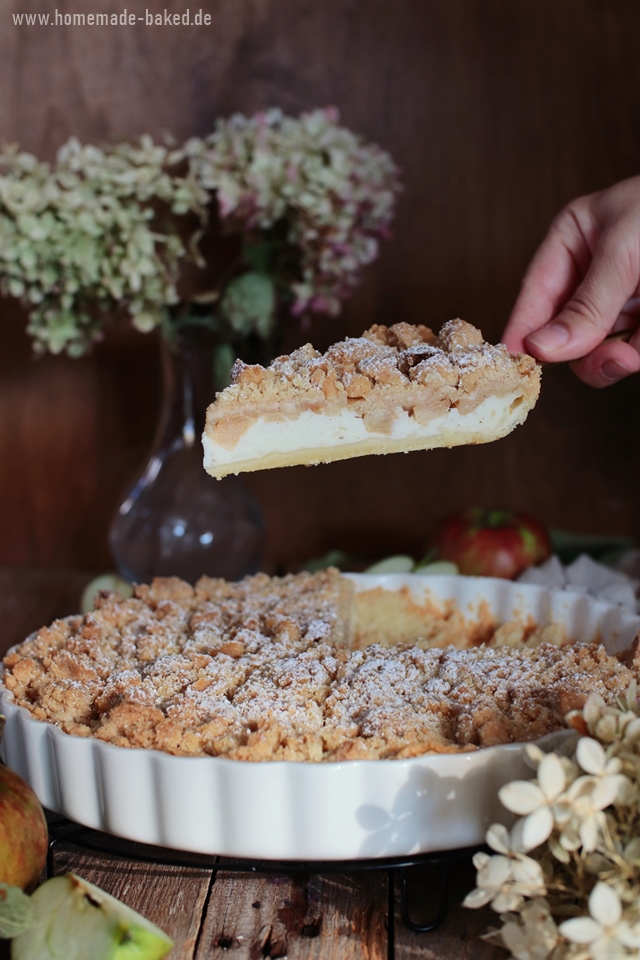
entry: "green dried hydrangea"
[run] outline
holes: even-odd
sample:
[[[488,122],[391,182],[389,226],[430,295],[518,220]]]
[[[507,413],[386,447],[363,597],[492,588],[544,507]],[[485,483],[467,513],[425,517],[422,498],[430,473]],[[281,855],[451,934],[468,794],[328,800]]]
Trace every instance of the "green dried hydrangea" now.
[[[359,280],[362,269],[377,256],[379,238],[387,236],[399,188],[398,172],[388,154],[339,125],[337,111],[328,108],[290,118],[275,109],[248,119],[240,115],[219,122],[209,138],[189,140],[182,148],[170,149],[144,136],[137,142],[94,147],[72,139],[60,149],[52,165],[11,147],[0,154],[0,293],[19,299],[29,312],[28,328],[37,351],[80,356],[100,337],[107,318],[115,313],[129,316],[137,329],[145,333],[160,325],[166,331],[188,322],[209,325],[223,344],[237,345],[248,338],[267,343],[283,308],[298,316],[310,313],[336,314]],[[181,302],[177,286],[186,258],[206,267],[199,245],[213,209],[223,234],[239,238],[240,256],[215,289],[193,298],[194,304]]]
[[[40,163],[33,156],[8,148],[0,158],[0,291],[22,301],[29,311],[28,330],[38,351],[80,356],[98,338],[106,317],[115,311],[128,314],[136,327],[145,333],[160,323],[166,307],[176,303],[180,263],[187,255],[187,242],[177,232],[186,213],[203,217],[208,195],[195,180],[180,151],[159,146],[146,136],[138,142],[102,148],[83,146],[74,138],[61,148],[53,165]],[[186,173],[172,172],[185,167]]]

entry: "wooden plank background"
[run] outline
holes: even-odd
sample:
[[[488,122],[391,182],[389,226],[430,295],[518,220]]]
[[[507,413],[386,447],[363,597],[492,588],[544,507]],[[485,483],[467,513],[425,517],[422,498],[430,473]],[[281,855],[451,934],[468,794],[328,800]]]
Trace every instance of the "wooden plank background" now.
[[[12,13],[52,11],[50,0],[0,0],[0,136],[47,158],[72,133],[85,141],[169,131],[179,138],[209,132],[217,116],[278,105],[293,113],[319,105],[337,104],[346,124],[389,149],[403,169],[405,188],[394,236],[339,320],[317,322],[311,336],[319,346],[378,322],[424,322],[435,326],[455,315],[479,325],[490,340],[499,338],[527,263],[556,211],[575,195],[598,189],[640,170],[640,6],[633,0],[366,0],[197,0],[213,19],[211,27],[16,27]],[[442,512],[472,504],[526,508],[551,525],[577,531],[634,534],[640,529],[637,425],[640,403],[637,377],[602,393],[581,385],[567,369],[546,369],[541,400],[525,426],[496,444],[251,475],[248,482],[263,506],[268,526],[267,565],[279,568],[335,547],[372,554],[416,548]],[[111,567],[106,538],[110,518],[132,473],[143,460],[152,438],[158,403],[157,345],[152,337],[117,329],[86,360],[32,359],[21,312],[10,302],[0,303],[0,564],[95,569]],[[123,0],[55,0],[59,12],[121,12]],[[191,0],[163,0],[162,8],[183,13]],[[291,341],[308,339],[295,329]]]

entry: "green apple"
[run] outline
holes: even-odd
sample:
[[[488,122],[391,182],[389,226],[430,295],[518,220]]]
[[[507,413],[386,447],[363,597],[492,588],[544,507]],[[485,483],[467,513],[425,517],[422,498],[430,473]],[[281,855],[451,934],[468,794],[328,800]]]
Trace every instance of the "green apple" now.
[[[145,918],[96,886],[73,874],[68,874],[52,878],[39,887],[31,897],[35,914],[34,925],[12,941],[11,960],[161,960],[173,948],[173,941],[161,930]]]
[[[80,605],[82,613],[87,613],[93,610],[96,598],[99,592],[104,591],[117,593],[126,598],[132,596],[133,592],[133,585],[116,574],[103,574],[93,579],[85,588],[83,592]]]
[[[43,810],[35,793],[26,781],[4,764],[0,763],[0,883],[31,890],[36,884],[45,865],[48,847],[48,830]]]
[[[440,561],[426,562],[426,561],[416,565],[414,573],[425,575],[457,575],[459,572],[458,566],[454,563],[449,561]]]
[[[407,555],[394,555],[386,558],[375,563],[366,569],[366,574],[380,574],[409,573],[413,571],[415,567],[415,562],[413,558]]]
[[[32,925],[34,920],[34,911],[31,899],[21,888],[12,885],[0,884],[0,939],[10,939],[17,936]]]

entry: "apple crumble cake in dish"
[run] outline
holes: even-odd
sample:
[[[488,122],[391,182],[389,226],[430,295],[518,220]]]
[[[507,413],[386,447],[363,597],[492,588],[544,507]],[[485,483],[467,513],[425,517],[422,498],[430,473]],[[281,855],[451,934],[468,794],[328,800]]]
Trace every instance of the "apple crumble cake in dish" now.
[[[136,587],[133,598],[101,594],[92,613],[53,622],[7,654],[0,703],[7,720],[4,745],[6,760],[32,784],[44,805],[84,824],[136,840],[203,852],[282,859],[344,859],[398,854],[481,843],[488,823],[505,815],[495,797],[500,784],[527,774],[522,743],[550,736],[566,737],[565,713],[582,705],[592,689],[612,703],[637,673],[635,646],[640,620],[610,605],[533,586],[480,578],[403,575],[345,575],[329,570],[272,578],[262,574],[234,583],[203,577],[194,587],[174,578]]]
[[[268,468],[333,461],[369,454],[382,454],[484,442],[501,438],[523,422],[537,400],[540,387],[540,367],[530,355],[510,355],[504,346],[485,343],[479,330],[459,319],[447,322],[436,336],[428,327],[399,323],[392,326],[373,326],[360,337],[337,342],[322,355],[309,343],[291,354],[277,358],[267,368],[235,361],[230,385],[218,394],[208,410],[203,438],[204,467],[213,477]]]
[[[193,587],[178,579],[161,579],[137,588],[129,600],[112,593],[99,597],[93,613],[53,623],[6,656],[4,683],[19,705],[70,734],[95,737],[122,747],[152,748],[173,754],[222,756],[247,761],[278,760],[326,761],[403,758],[430,752],[442,753],[534,739],[563,727],[566,712],[581,706],[592,689],[611,701],[628,686],[633,671],[607,652],[599,640],[570,643],[565,630],[555,623],[542,627],[515,619],[499,625],[484,604],[471,618],[453,607],[413,598],[407,588],[391,591],[379,586],[356,592],[354,581],[333,570],[275,578],[260,574],[236,583],[203,578]]]

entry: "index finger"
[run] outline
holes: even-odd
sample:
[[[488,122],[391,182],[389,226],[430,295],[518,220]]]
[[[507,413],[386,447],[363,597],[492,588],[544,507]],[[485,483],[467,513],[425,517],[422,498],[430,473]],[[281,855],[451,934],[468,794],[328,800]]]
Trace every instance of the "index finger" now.
[[[511,352],[526,352],[525,339],[553,319],[573,293],[587,269],[591,254],[585,237],[573,212],[568,208],[554,222],[531,262],[525,275],[521,289],[504,331],[502,340]]]

